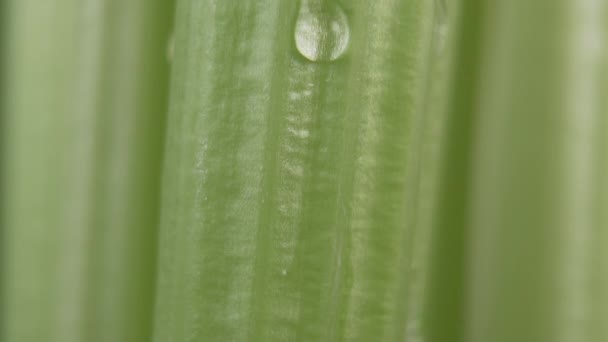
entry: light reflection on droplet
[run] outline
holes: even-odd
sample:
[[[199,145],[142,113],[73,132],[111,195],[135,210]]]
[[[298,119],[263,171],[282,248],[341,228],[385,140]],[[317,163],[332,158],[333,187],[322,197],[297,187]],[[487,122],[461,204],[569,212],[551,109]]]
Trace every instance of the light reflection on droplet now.
[[[347,16],[339,6],[334,4],[326,5],[313,0],[303,0],[296,22],[295,31],[294,35],[296,47],[302,56],[313,62],[332,61],[341,57],[346,51],[349,43],[350,33]]]

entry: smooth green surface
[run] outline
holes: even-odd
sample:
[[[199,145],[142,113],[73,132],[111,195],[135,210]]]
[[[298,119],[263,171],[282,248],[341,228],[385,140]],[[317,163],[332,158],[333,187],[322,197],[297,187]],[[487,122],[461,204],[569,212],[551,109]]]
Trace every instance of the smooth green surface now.
[[[461,1],[452,3],[454,19],[451,56],[447,58],[448,74],[443,115],[439,160],[440,172],[436,180],[435,203],[430,211],[431,238],[427,240],[426,255],[426,276],[420,289],[426,299],[412,313],[423,318],[421,336],[424,341],[503,342],[604,341],[608,338],[606,326],[606,264],[605,177],[606,63],[606,7],[602,2],[573,0],[543,1],[500,1]]]
[[[562,0],[553,2],[502,1],[481,11],[486,19],[481,83],[478,106],[479,118],[475,132],[477,161],[472,172],[472,213],[470,219],[470,283],[469,287],[467,341],[604,341],[608,339],[608,328],[605,322],[606,299],[606,223],[597,220],[597,210],[604,211],[597,190],[605,177],[598,159],[606,148],[601,142],[607,131],[601,125],[606,115],[605,101],[607,20],[605,3],[591,0]],[[537,22],[543,16],[542,25]]]
[[[431,212],[427,214],[424,228],[432,230],[428,233],[428,241],[415,241],[415,243],[431,243],[423,257],[425,270],[423,276],[425,276],[423,296],[420,312],[413,313],[420,319],[420,336],[427,342],[463,341],[465,326],[467,319],[465,309],[467,278],[468,217],[470,202],[470,189],[474,123],[477,115],[482,115],[476,112],[477,90],[479,86],[481,38],[483,34],[482,22],[484,18],[481,10],[486,3],[482,0],[464,0],[449,3],[446,9],[449,13],[447,25],[451,28],[451,34],[444,48],[449,50],[439,57],[438,66],[441,71],[439,82],[433,86],[437,88],[439,105],[430,106],[428,114],[441,121],[436,138],[439,144],[436,165],[436,179],[428,181],[435,184],[428,189],[432,192]],[[430,140],[422,143],[434,143]]]
[[[5,155],[3,161],[3,227],[2,250],[4,290],[2,312],[6,324],[1,339],[6,342],[77,342],[82,341],[133,342],[150,340],[152,317],[160,161],[162,148],[167,87],[166,43],[173,9],[170,1],[124,0],[11,0],[7,11],[6,100],[3,140]]]
[[[176,41],[164,176],[159,277],[156,312],[155,341],[398,341],[404,340],[407,302],[406,291],[409,251],[405,243],[409,233],[406,218],[408,155],[412,115],[420,108],[432,34],[433,2],[412,0],[364,1],[205,1],[183,0],[178,3]],[[345,38],[341,15],[345,15],[349,44],[344,52],[340,46]]]

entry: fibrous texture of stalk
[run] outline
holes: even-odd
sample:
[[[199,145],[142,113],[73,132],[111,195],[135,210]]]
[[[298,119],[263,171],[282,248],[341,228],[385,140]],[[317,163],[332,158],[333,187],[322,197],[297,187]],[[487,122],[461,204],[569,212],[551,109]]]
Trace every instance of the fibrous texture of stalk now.
[[[205,1],[181,0],[178,5],[175,54],[163,186],[159,279],[157,296],[155,341],[401,341],[405,337],[406,287],[409,266],[407,192],[409,134],[413,113],[418,110],[427,68],[434,3],[427,1],[346,1],[328,0],[278,1]]]
[[[1,315],[6,323],[1,335],[4,341],[35,341],[66,342],[89,341],[143,341],[150,338],[154,280],[159,173],[163,134],[167,77],[166,42],[172,14],[172,1],[72,0],[14,0],[7,3],[6,106],[3,139],[5,155],[3,161],[3,231],[2,246],[4,291]]]

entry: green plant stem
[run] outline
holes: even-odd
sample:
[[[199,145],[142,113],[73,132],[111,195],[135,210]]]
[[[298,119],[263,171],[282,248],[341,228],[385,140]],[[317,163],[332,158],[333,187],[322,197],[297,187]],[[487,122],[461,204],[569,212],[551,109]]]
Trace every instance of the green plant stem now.
[[[168,65],[166,59],[166,44],[172,16],[171,1],[137,1],[15,0],[8,3],[6,138],[4,167],[5,172],[3,257],[5,273],[5,290],[2,311],[7,327],[2,331],[4,341],[113,341],[145,341],[150,338],[153,301],[159,175],[166,103]]]
[[[472,234],[471,249],[471,285],[469,337],[471,341],[560,341],[602,341],[608,338],[608,331],[601,319],[606,289],[606,255],[602,246],[605,226],[596,220],[596,187],[603,177],[596,158],[602,149],[599,141],[606,131],[597,129],[605,113],[601,105],[605,95],[599,91],[605,78],[606,11],[595,1],[560,0],[549,4],[514,1],[487,10],[487,51],[479,111],[484,115],[477,128],[479,164],[475,168],[475,213],[471,219]],[[518,26],[509,26],[505,23],[516,21]],[[542,25],[537,20],[538,16],[544,16]]]
[[[427,284],[422,338],[428,342],[459,341],[483,342],[538,341],[605,341],[608,332],[602,318],[606,313],[606,269],[604,196],[605,124],[606,54],[606,8],[601,2],[562,0],[549,3],[525,1],[463,1],[458,3],[448,92],[436,202],[432,215],[431,264]]]
[[[163,190],[160,261],[155,341],[199,341],[401,341],[404,337],[408,259],[406,214],[407,190],[406,180],[410,117],[420,106],[420,86],[424,84],[431,29],[432,1],[316,1],[310,9],[335,14],[335,5],[343,9],[351,33],[346,54],[332,61],[311,61],[299,53],[294,41],[299,1],[222,2],[183,0],[178,4],[176,45]],[[336,41],[329,39],[320,45],[320,56],[329,56]]]
[[[466,287],[466,251],[468,239],[468,216],[470,197],[470,177],[472,158],[473,132],[476,116],[477,89],[479,84],[482,26],[482,0],[448,2],[448,6],[450,34],[444,55],[438,57],[439,77],[436,86],[438,104],[430,106],[428,115],[440,122],[434,129],[440,134],[430,136],[425,144],[439,144],[431,157],[440,158],[428,162],[429,173],[421,179],[430,183],[426,189],[433,192],[430,196],[430,212],[421,212],[420,227],[415,228],[428,240],[415,241],[424,252],[419,258],[425,260],[422,265],[425,269],[421,276],[425,277],[422,303],[409,319],[417,319],[421,330],[415,335],[426,341],[462,341],[466,317],[464,312]],[[437,179],[428,180],[429,176]]]

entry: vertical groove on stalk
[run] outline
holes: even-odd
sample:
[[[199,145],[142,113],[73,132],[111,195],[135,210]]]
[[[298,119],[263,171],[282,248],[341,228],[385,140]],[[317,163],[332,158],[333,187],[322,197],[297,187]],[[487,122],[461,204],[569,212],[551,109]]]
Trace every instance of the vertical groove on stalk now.
[[[407,257],[407,272],[403,273],[407,303],[402,309],[406,317],[406,326],[399,327],[408,342],[422,341],[422,326],[430,264],[429,257],[432,250],[430,242],[432,235],[431,223],[434,216],[433,205],[436,201],[438,173],[440,164],[441,134],[445,128],[446,100],[448,85],[447,81],[453,43],[451,34],[453,22],[454,2],[451,9],[443,0],[434,1],[431,31],[432,37],[429,48],[427,72],[425,84],[422,90],[421,108],[414,116],[412,124],[412,144],[410,148],[408,205],[406,222],[413,228],[404,237],[409,250]]]
[[[473,142],[472,137],[476,120],[477,100],[477,89],[479,84],[482,25],[484,14],[484,1],[459,1],[453,4],[455,25],[453,35],[453,49],[447,79],[447,87],[444,122],[442,134],[438,181],[431,225],[430,257],[421,324],[422,339],[431,342],[453,341],[457,342],[464,341],[466,304],[466,265],[468,229],[469,191],[470,184]]]

